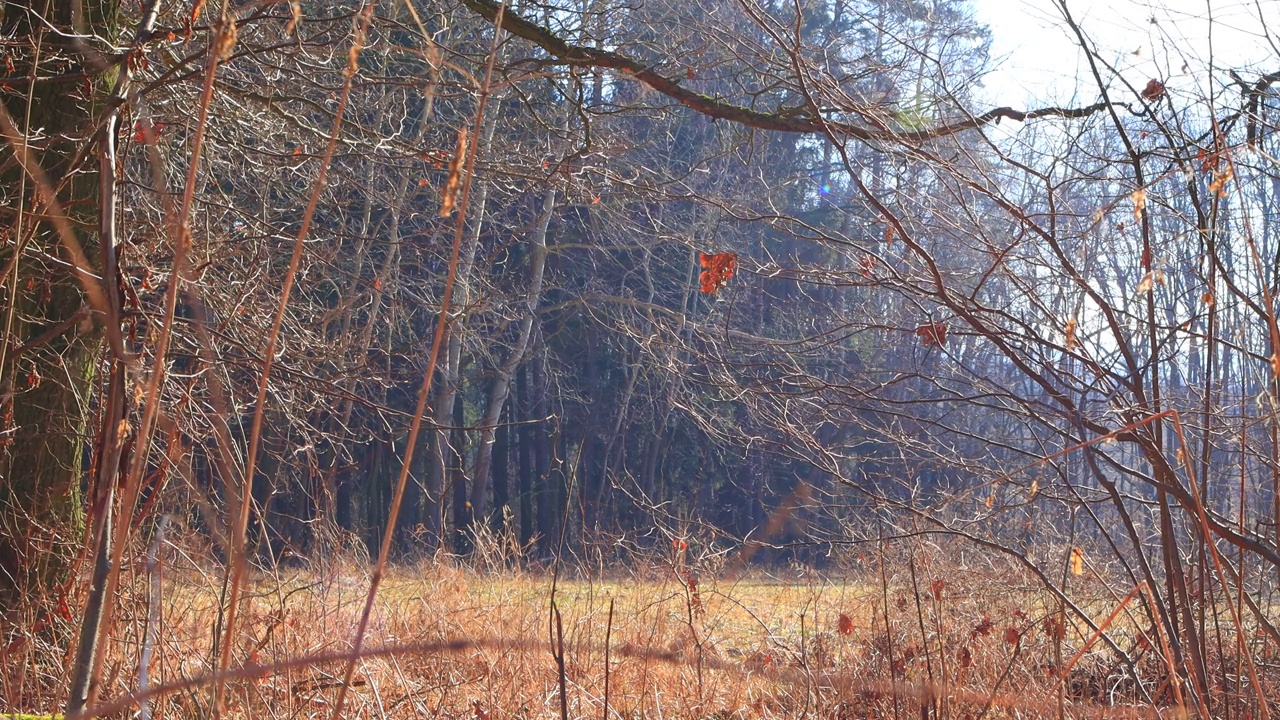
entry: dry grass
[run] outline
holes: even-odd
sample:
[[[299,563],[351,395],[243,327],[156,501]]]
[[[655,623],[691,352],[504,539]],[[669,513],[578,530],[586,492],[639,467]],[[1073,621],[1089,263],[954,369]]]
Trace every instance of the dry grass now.
[[[865,560],[838,574],[801,572],[779,577],[757,572],[737,579],[697,576],[670,563],[593,578],[559,580],[555,595],[562,622],[567,714],[571,718],[1055,717],[1061,696],[1065,717],[1156,716],[1125,678],[1123,667],[1101,643],[1083,657],[1059,688],[1056,670],[1088,637],[1079,623],[1070,623],[1059,648],[1051,631],[1054,599],[1009,568],[960,569],[952,562],[917,554],[914,584],[904,560],[891,560],[887,591],[881,584],[877,559]],[[562,716],[549,576],[516,573],[482,574],[443,562],[398,568],[383,585],[344,718],[556,718]],[[259,574],[249,589],[232,665],[244,668],[229,684],[227,716],[261,718],[326,718],[342,672],[337,658],[350,649],[368,578],[350,567],[321,573],[301,570]],[[161,625],[151,669],[155,684],[177,686],[151,705],[155,717],[209,717],[212,692],[202,679],[212,672],[221,573],[175,562],[165,567]],[[126,574],[125,601],[103,682],[102,702],[124,702],[136,688],[147,607],[147,578],[137,568]],[[55,709],[64,690],[52,665],[65,659],[31,644],[6,658],[4,711]],[[1116,605],[1100,587],[1093,589],[1099,618]],[[1157,677],[1159,658],[1153,650],[1140,664]]]

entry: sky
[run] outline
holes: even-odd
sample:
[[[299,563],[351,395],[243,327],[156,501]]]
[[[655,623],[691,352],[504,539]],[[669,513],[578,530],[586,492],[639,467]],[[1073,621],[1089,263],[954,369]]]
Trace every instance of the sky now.
[[[1066,0],[1073,17],[1101,51],[1101,57],[1112,63],[1130,83],[1141,89],[1151,78],[1162,80],[1173,96],[1202,98],[1211,89],[1220,95],[1226,68],[1240,68],[1249,80],[1259,73],[1280,71],[1280,0]],[[1082,55],[1054,0],[971,0],[976,18],[991,27],[993,70],[984,80],[986,106],[1023,107],[1094,102],[1098,94]],[[1219,70],[1212,77],[1208,71],[1210,63]]]

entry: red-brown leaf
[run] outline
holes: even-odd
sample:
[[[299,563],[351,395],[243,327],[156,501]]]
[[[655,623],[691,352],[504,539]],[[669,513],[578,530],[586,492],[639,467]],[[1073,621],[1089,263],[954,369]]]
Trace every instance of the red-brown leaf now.
[[[944,588],[945,588],[946,582],[940,578],[934,578],[930,584],[930,591],[935,601],[941,601]]]
[[[840,635],[847,636],[852,636],[854,628],[853,622],[849,616],[843,613],[841,613],[838,618],[838,631]]]
[[[971,636],[986,636],[990,634],[994,626],[993,622],[989,616],[984,616],[981,621],[972,628],[971,632]]]
[[[700,263],[703,269],[700,275],[700,290],[706,294],[713,294],[717,292],[735,275],[737,263],[737,253],[700,253]]]
[[[946,325],[940,322],[923,324],[915,329],[915,335],[921,339],[921,344],[926,347],[932,345],[945,346],[947,341],[947,329]]]

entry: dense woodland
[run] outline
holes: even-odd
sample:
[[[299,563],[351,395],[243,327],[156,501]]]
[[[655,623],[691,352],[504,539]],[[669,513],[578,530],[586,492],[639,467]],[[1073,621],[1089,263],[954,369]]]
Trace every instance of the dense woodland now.
[[[1081,559],[1127,588],[1146,582],[1145,608],[1172,645],[1191,695],[1211,697],[1211,652],[1224,652],[1219,594],[1249,631],[1242,658],[1280,647],[1271,595],[1280,558],[1280,340],[1275,299],[1280,290],[1280,66],[1223,67],[1172,42],[1160,50],[1157,77],[1136,76],[1096,47],[1070,4],[1049,3],[1079,47],[1086,88],[1071,105],[992,108],[980,88],[991,63],[988,33],[963,0],[449,2],[27,1],[1,5],[0,221],[4,340],[0,344],[0,582],[6,608],[62,593],[76,577],[110,598],[110,569],[139,556],[161,519],[200,540],[231,575],[283,563],[410,561],[444,552],[478,564],[542,567],[559,558],[597,569],[674,548],[710,562],[827,565],[858,542],[931,533],[1014,559],[1053,589]],[[1259,38],[1278,29],[1262,2],[1253,17]]]

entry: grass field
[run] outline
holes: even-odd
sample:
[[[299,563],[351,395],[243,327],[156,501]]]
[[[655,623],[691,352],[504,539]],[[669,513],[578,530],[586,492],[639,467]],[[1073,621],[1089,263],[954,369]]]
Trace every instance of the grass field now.
[[[1080,618],[1060,622],[1055,599],[1009,568],[963,569],[921,556],[881,575],[875,561],[840,572],[751,573],[735,579],[696,573],[673,563],[594,577],[563,577],[555,583],[553,615],[551,575],[511,572],[484,574],[439,562],[399,568],[383,583],[346,702],[343,717],[396,718],[685,718],[1153,717],[1178,715],[1173,697],[1142,698],[1114,650],[1101,641],[1065,668],[1090,635]],[[338,694],[369,578],[353,570],[283,571],[256,576],[238,631],[223,716],[262,718],[326,718]],[[167,573],[150,670],[152,688],[169,688],[149,704],[152,717],[211,717],[214,640],[219,614],[220,572],[174,569]],[[147,611],[147,578],[135,576],[103,679],[101,700],[133,708]],[[7,668],[5,710],[57,710],[59,680],[31,654],[25,674]],[[1112,628],[1141,671],[1159,677],[1161,660],[1157,652],[1136,652],[1121,627],[1134,624],[1124,619]],[[1118,604],[1098,587],[1086,610],[1100,620]]]

